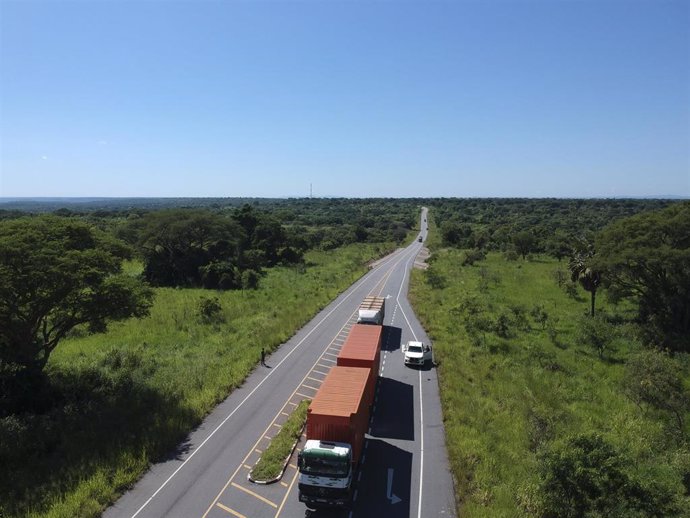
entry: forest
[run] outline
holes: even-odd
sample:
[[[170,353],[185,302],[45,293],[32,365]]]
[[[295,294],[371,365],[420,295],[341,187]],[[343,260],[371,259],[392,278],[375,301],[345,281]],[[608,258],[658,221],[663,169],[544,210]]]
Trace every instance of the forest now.
[[[690,203],[662,200],[458,199],[219,199],[101,200],[0,205],[0,517],[95,517],[154,462],[169,452],[253,370],[262,347],[271,352],[367,270],[367,264],[416,238],[420,206],[430,207],[429,269],[413,272],[410,298],[436,348],[448,448],[455,479],[458,510],[462,516],[640,516],[686,516],[690,505],[690,451],[688,447],[690,284]]]

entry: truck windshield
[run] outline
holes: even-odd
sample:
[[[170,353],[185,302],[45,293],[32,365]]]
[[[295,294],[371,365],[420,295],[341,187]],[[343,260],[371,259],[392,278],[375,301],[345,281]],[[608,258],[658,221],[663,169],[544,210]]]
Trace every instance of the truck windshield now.
[[[420,346],[415,345],[411,345],[407,347],[409,352],[418,353],[422,353],[422,347]]]
[[[303,456],[301,467],[301,472],[307,474],[317,476],[340,477],[348,476],[350,463],[348,457],[336,458],[329,456],[326,458],[313,455]]]

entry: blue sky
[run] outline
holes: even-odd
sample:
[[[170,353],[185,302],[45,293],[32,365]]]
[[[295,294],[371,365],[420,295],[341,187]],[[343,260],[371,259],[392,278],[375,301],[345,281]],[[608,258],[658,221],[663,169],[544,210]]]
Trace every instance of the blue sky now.
[[[276,197],[308,195],[311,182],[315,196],[553,196],[560,197],[690,195],[690,4],[687,0],[547,1],[239,1],[16,1],[0,0],[0,196],[243,196]]]

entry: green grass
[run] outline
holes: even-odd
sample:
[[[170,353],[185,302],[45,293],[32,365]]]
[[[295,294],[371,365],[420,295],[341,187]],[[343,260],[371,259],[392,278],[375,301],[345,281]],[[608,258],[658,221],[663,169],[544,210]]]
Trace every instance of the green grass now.
[[[303,400],[295,409],[283,425],[277,435],[273,437],[268,448],[262,453],[261,457],[250,473],[251,479],[255,481],[272,481],[278,477],[283,469],[287,458],[293,450],[294,446],[299,439],[306,420],[307,412],[310,400]]]
[[[366,264],[393,249],[393,245],[374,245],[353,245],[327,252],[309,252],[306,257],[307,267],[276,268],[268,271],[258,290],[218,292],[198,289],[156,289],[156,298],[149,317],[112,324],[106,334],[90,335],[77,330],[57,347],[48,364],[49,386],[37,389],[36,398],[47,398],[45,412],[0,420],[0,457],[3,463],[0,474],[0,516],[68,518],[97,516],[140,477],[151,463],[169,454],[208,413],[247,377],[259,361],[261,348],[273,351],[366,271]],[[204,325],[197,312],[201,298],[217,297],[223,309],[217,322]],[[125,269],[135,275],[141,266],[130,262]]]
[[[580,289],[580,301],[567,296],[554,280],[553,271],[566,266],[543,256],[530,261],[509,262],[495,252],[473,266],[461,267],[464,251],[436,249],[430,268],[442,278],[445,288],[433,289],[426,281],[429,274],[413,271],[410,296],[416,312],[435,345],[447,442],[460,515],[467,518],[537,516],[533,500],[541,452],[571,434],[592,431],[601,433],[633,462],[631,468],[640,479],[670,487],[686,509],[690,509],[690,501],[682,482],[690,473],[690,451],[686,442],[673,434],[669,421],[655,413],[641,410],[624,396],[621,385],[626,359],[639,348],[630,320],[633,308],[609,304],[603,292],[598,295],[597,308],[616,323],[611,329],[615,336],[611,349],[600,359],[595,350],[578,340],[578,323],[588,311],[589,295]],[[501,314],[523,316],[510,318],[507,337],[498,336],[494,330],[478,332],[468,324],[467,301],[472,299],[483,317],[494,324]],[[548,314],[545,329],[529,314],[538,305]],[[431,247],[438,246],[437,236],[432,235]]]

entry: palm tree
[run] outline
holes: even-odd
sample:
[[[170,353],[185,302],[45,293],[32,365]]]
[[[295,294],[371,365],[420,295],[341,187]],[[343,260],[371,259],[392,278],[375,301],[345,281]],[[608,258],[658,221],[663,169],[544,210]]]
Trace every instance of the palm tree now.
[[[583,239],[581,239],[578,247],[573,252],[573,256],[569,263],[569,269],[571,273],[571,279],[573,282],[578,281],[583,288],[591,294],[591,316],[593,317],[595,313],[595,304],[596,292],[601,283],[602,277],[601,272],[593,269],[590,265],[595,254],[594,246]]]

